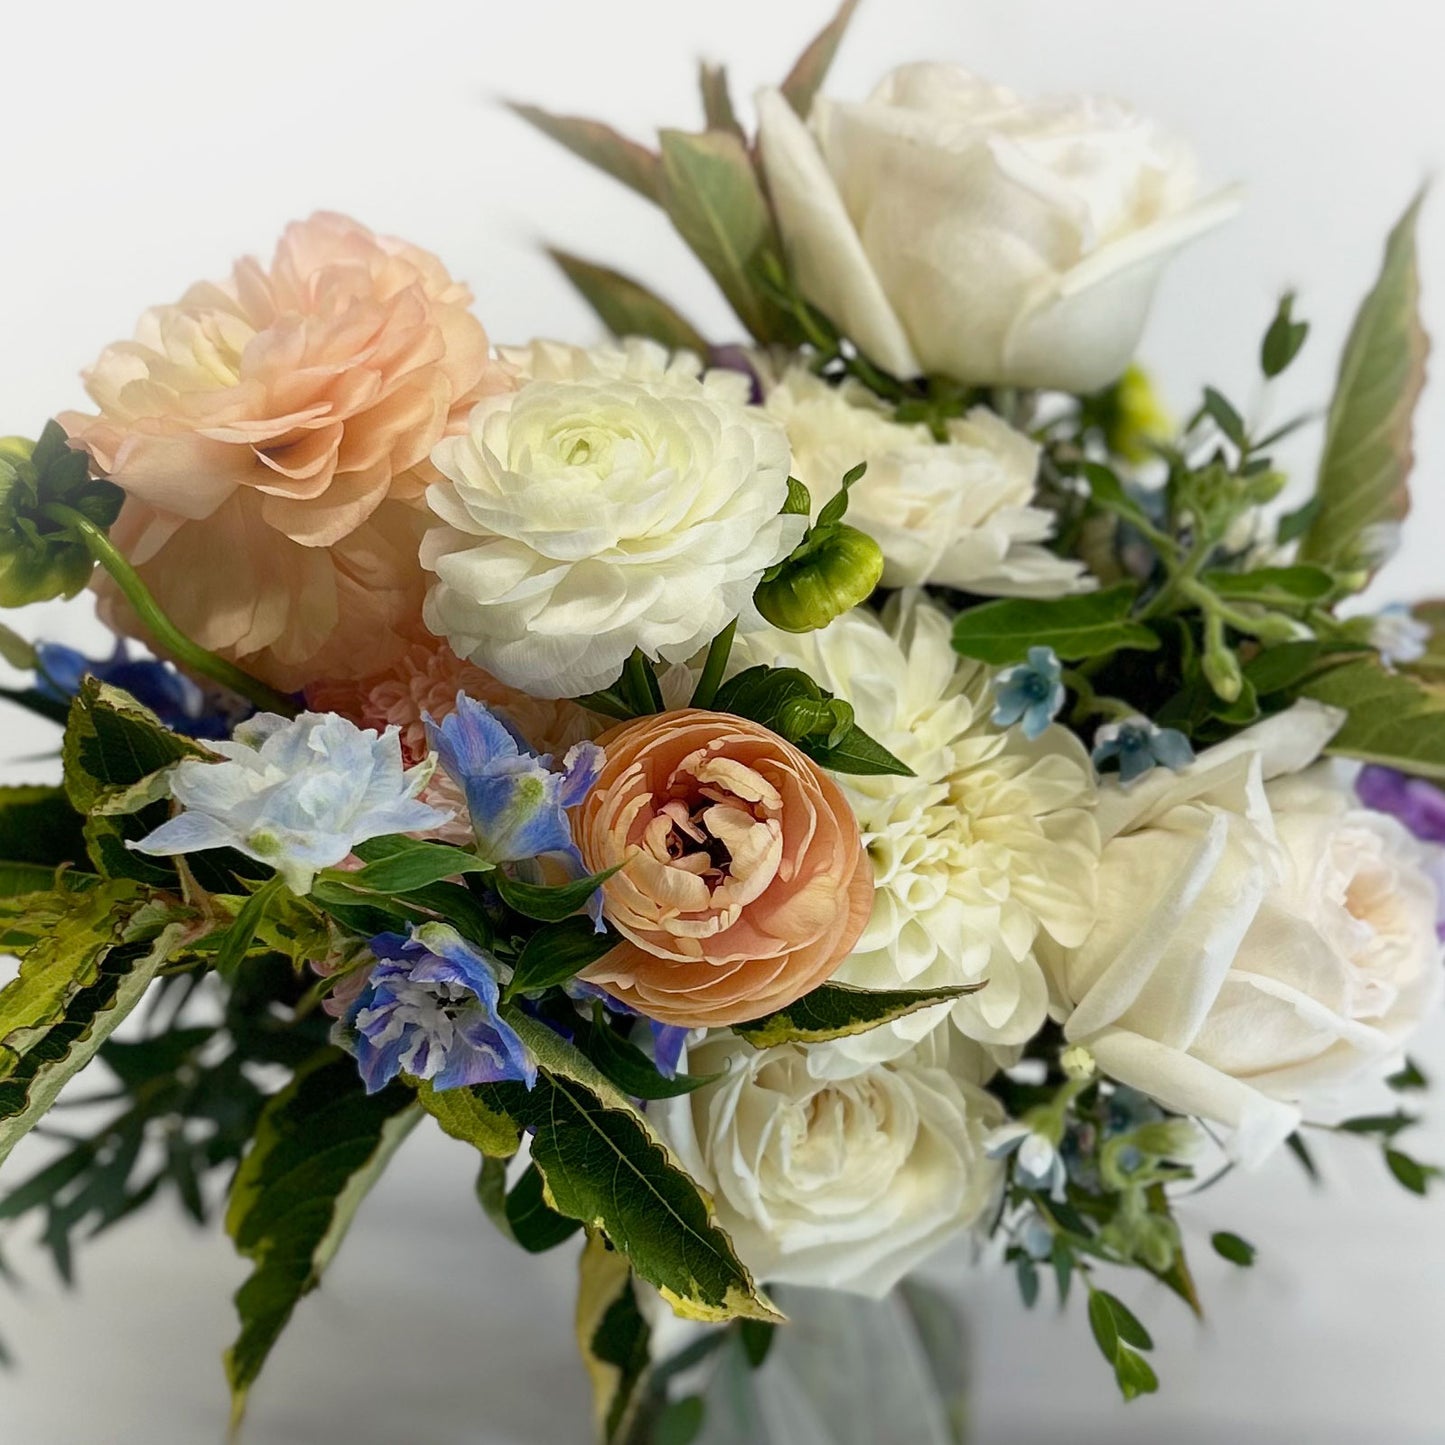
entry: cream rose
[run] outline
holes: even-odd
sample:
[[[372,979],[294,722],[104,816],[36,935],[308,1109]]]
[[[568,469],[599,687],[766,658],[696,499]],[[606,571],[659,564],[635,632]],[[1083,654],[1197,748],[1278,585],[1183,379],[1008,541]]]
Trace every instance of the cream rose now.
[[[1091,586],[1082,563],[1055,555],[1044,544],[1053,533],[1053,515],[1032,505],[1039,462],[1039,447],[987,408],[979,407],[949,424],[947,442],[938,444],[924,423],[896,423],[888,407],[855,381],[833,386],[804,366],[791,366],[769,391],[764,406],[786,427],[793,454],[793,472],[809,489],[815,511],[835,495],[845,472],[865,461],[868,471],[851,489],[848,521],[873,537],[885,556],[882,584],[889,589],[939,583],[982,595],[1054,597]]]
[[[786,1045],[758,1052],[730,1035],[717,1035],[689,1051],[689,1071],[724,1074],[717,1082],[665,1105],[654,1117],[686,1168],[714,1198],[719,1220],[759,1280],[836,1289],[881,1298],[909,1269],[985,1215],[1003,1180],[1003,1166],[987,1154],[984,1140],[1006,1117],[997,1101],[950,1066],[949,1049],[968,1051],[967,1043],[939,1030],[906,1057],[827,1078],[812,1069],[834,1047]]]
[[[1102,1070],[1174,1109],[1233,1128],[1232,1151],[1244,1162],[1258,1161],[1299,1123],[1301,1105],[1391,1059],[1440,996],[1441,960],[1435,929],[1437,898],[1426,851],[1394,819],[1358,806],[1334,763],[1311,766],[1341,721],[1338,712],[1305,702],[1207,752],[1180,774],[1158,769],[1129,790],[1105,784],[1097,813],[1105,840],[1099,871],[1099,921],[1080,947],[1046,954],[1067,1039],[1089,1047]]]
[[[749,381],[737,372],[702,372],[696,358],[674,357],[650,342],[592,352],[550,344],[503,356],[522,376],[518,391],[487,399],[472,412],[467,433],[438,445],[432,458],[446,479],[429,489],[428,501],[442,523],[423,539],[421,563],[436,576],[424,609],[427,625],[456,651],[503,682],[539,697],[577,696],[610,685],[635,647],[655,659],[679,663],[746,609],[763,571],[789,553],[803,534],[805,518],[778,515],[787,497],[790,452],[783,428],[748,401]]]
[[[1132,357],[1163,265],[1183,243],[1227,217],[1235,203],[1228,194],[1197,202],[1194,167],[1186,150],[1156,127],[1118,103],[1091,98],[1024,99],[949,65],[915,64],[896,69],[861,105],[817,100],[806,127],[776,90],[758,97],[763,164],[793,271],[804,294],[875,361],[901,377],[937,371],[962,382],[1091,391],[1119,377]]]
[[[1095,790],[1093,770],[1080,741],[1066,729],[1052,725],[1035,741],[992,725],[991,673],[952,652],[948,617],[916,593],[900,593],[881,618],[859,608],[812,634],[749,633],[734,648],[738,664],[763,662],[800,668],[854,707],[858,724],[914,770],[914,778],[839,776],[838,782],[854,807],[875,878],[873,909],[862,935],[835,977],[866,988],[924,987],[988,981],[977,994],[840,1042],[837,1050],[860,1059],[887,1058],[904,1050],[951,1014],[965,1036],[990,1045],[1015,1045],[1031,1039],[1047,1016],[1048,988],[1034,950],[1042,937],[1070,946],[1082,943],[1094,921],[1094,876],[1100,843],[1092,814]]]

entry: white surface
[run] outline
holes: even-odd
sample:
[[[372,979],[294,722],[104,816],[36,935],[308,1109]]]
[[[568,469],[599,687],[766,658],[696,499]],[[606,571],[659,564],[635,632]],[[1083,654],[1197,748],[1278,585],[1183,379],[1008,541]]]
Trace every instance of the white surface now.
[[[498,94],[610,119],[638,131],[695,117],[691,65],[699,54],[731,61],[739,94],[779,74],[824,15],[827,3],[536,0],[531,3],[238,0],[232,5],[12,3],[0,8],[0,149],[7,200],[0,246],[0,431],[34,431],[48,413],[82,400],[75,374],[147,304],[170,299],[244,250],[265,251],[286,219],[331,206],[435,249],[476,289],[479,313],[496,339],[593,335],[587,313],[534,249],[543,237],[639,273],[721,337],[727,313],[660,216],[496,109]],[[1349,312],[1373,273],[1383,233],[1422,176],[1445,156],[1445,10],[1416,0],[1093,0],[868,0],[835,71],[834,90],[859,94],[894,61],[951,58],[1023,89],[1111,89],[1193,137],[1211,177],[1249,183],[1244,216],[1182,257],[1169,277],[1144,349],[1181,407],[1204,379],[1248,396],[1257,340],[1280,287],[1294,284],[1316,332],[1277,404],[1281,414],[1324,398]],[[1196,1250],[1211,1322],[1199,1329],[1170,1298],[1152,1292],[1145,1310],[1160,1339],[1161,1398],[1126,1410],[1118,1404],[1080,1316],[1024,1315],[1007,1276],[971,1279],[980,1445],[1040,1442],[1426,1442],[1444,1438],[1437,1363],[1445,1340],[1445,1204],[1405,1197],[1365,1146],[1330,1148],[1331,1190],[1316,1197],[1285,1158],[1255,1178],[1232,1178],[1189,1208],[1201,1231],[1232,1227],[1262,1247],[1260,1266],[1241,1274]],[[533,1262],[493,1236],[470,1199],[471,1163],[461,1146],[419,1130],[365,1208],[324,1290],[305,1304],[254,1395],[251,1445],[469,1445],[582,1440],[585,1389],[570,1349],[570,1250]],[[223,1385],[217,1360],[232,1328],[228,1295],[243,1275],[224,1243],[163,1211],[128,1224],[81,1257],[82,1294],[60,1295],[38,1254],[11,1249],[31,1288],[0,1292],[0,1333],[21,1356],[20,1372],[0,1377],[0,1439],[7,1445],[198,1445],[221,1438]],[[1438,591],[1445,414],[1437,403],[1422,420],[1415,525],[1384,589],[1401,597]],[[1437,200],[1423,220],[1428,313],[1445,333],[1445,209]],[[77,610],[44,609],[20,625],[57,637],[87,634]],[[4,714],[3,757],[41,751],[47,735]],[[1445,1161],[1445,1103],[1411,1147]],[[1445,1028],[1435,1027],[1419,1053],[1445,1081]]]

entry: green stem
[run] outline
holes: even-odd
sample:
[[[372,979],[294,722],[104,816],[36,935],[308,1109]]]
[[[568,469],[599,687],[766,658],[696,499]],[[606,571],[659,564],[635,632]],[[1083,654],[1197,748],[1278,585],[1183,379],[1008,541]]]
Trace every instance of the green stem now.
[[[634,650],[625,664],[621,682],[624,695],[638,717],[663,710],[663,700],[656,676],[646,657],[639,648]]]
[[[690,707],[705,709],[712,707],[724,676],[737,628],[737,619],[733,619],[724,630],[715,637],[710,645],[700,677],[690,700]]]
[[[116,583],[162,652],[194,671],[243,696],[259,708],[289,717],[295,716],[297,709],[292,700],[186,637],[164,613],[134,568],[113,544],[107,534],[76,509],[56,502],[45,509],[49,517],[70,527]]]

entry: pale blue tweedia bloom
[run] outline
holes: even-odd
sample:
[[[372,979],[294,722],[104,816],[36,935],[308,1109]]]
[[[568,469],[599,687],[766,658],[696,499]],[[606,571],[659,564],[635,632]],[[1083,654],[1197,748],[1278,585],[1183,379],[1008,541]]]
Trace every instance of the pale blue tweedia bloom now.
[[[372,939],[370,947],[377,959],[366,984],[336,1029],[337,1041],[354,1052],[367,1092],[372,1094],[403,1073],[443,1090],[484,1083],[519,1081],[532,1088],[538,1068],[530,1050],[498,1012],[500,990],[496,962],[446,924],[433,923],[414,928],[409,937],[388,933]]]
[[[233,739],[208,744],[223,760],[186,759],[175,766],[170,779],[171,794],[184,810],[130,847],[147,854],[174,855],[228,846],[275,869],[294,893],[305,894],[319,870],[341,863],[360,842],[383,835],[433,829],[451,816],[416,799],[434,770],[429,762],[405,769],[398,730],[394,726],[379,735],[336,715],[304,712],[292,720],[264,712],[237,727]]]
[[[1195,755],[1188,738],[1176,729],[1159,727],[1144,717],[1139,716],[1103,726],[1097,732],[1092,757],[1095,769],[1101,771],[1107,762],[1117,759],[1120,783],[1126,787],[1159,765],[1178,771],[1195,761]]]
[[[1001,672],[994,681],[995,708],[991,719],[997,727],[1010,727],[1020,723],[1023,736],[1032,741],[1041,736],[1061,709],[1065,700],[1061,663],[1050,647],[1029,647],[1027,661]]]
[[[1067,1178],[1066,1166],[1055,1143],[1044,1135],[1036,1132],[1026,1122],[1014,1121],[993,1130],[984,1142],[986,1155],[994,1160],[1014,1156],[1014,1180],[1023,1187],[1038,1192],[1046,1192],[1057,1200],[1063,1199]]]
[[[455,711],[438,724],[426,718],[427,735],[443,769],[464,792],[480,855],[497,865],[522,861],[545,855],[563,855],[581,865],[565,810],[580,803],[594,784],[602,766],[604,751],[592,742],[579,742],[566,753],[561,770],[553,770],[551,756],[532,753],[524,740],[480,702],[459,693]]]

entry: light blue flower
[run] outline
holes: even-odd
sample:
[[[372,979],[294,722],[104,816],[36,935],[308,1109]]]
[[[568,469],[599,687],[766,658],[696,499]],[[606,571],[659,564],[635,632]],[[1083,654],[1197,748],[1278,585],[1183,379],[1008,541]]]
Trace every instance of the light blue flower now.
[[[1188,737],[1176,729],[1159,727],[1144,717],[1139,716],[1103,726],[1097,732],[1092,757],[1095,768],[1101,771],[1107,762],[1117,758],[1119,781],[1125,788],[1159,764],[1176,771],[1191,764],[1196,758]]]
[[[553,770],[551,756],[534,754],[514,731],[480,702],[459,693],[455,711],[439,724],[427,717],[427,735],[442,767],[464,792],[480,855],[499,865],[555,854],[568,859],[585,875],[581,857],[573,841],[566,810],[580,803],[594,784],[605,758],[602,749],[592,742],[579,742],[566,753],[561,770]]]
[[[404,768],[398,729],[364,730],[337,715],[306,712],[291,720],[269,713],[259,714],[237,728],[233,739],[208,744],[223,760],[186,759],[170,775],[171,794],[184,810],[129,847],[148,854],[173,855],[229,846],[275,869],[295,893],[307,893],[318,870],[341,863],[358,843],[380,835],[427,830],[444,824],[451,815],[416,800],[432,773],[431,765]]]
[[[1065,700],[1061,663],[1050,647],[1035,646],[1028,649],[1027,660],[998,674],[994,682],[995,707],[991,719],[996,726],[1009,728],[1019,723],[1025,739],[1034,740],[1041,736],[1061,709]]]
[[[372,1094],[403,1073],[443,1090],[484,1083],[519,1081],[532,1088],[538,1071],[534,1056],[498,1011],[500,988],[494,961],[448,925],[433,922],[413,929],[409,938],[389,933],[374,938],[370,946],[378,961],[337,1030],[338,1042],[354,1051],[367,1092]]]
[[[1014,1156],[1014,1180],[1023,1188],[1042,1193],[1047,1192],[1053,1199],[1062,1200],[1065,1196],[1067,1173],[1063,1159],[1055,1142],[1023,1121],[1012,1121],[993,1130],[984,1141],[986,1155],[994,1160]]]

